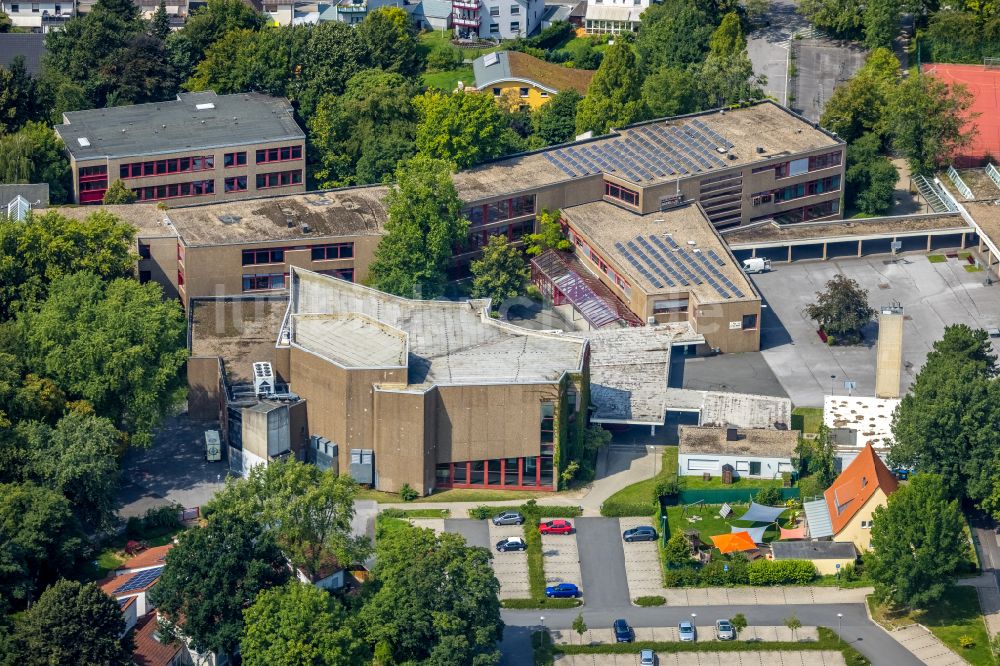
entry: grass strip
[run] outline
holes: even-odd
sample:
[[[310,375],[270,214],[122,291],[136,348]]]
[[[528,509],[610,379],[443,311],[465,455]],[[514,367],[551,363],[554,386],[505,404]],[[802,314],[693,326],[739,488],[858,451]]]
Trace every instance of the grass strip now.
[[[390,508],[382,511],[381,515],[388,517],[395,518],[432,519],[446,518],[450,517],[450,509],[396,509]]]

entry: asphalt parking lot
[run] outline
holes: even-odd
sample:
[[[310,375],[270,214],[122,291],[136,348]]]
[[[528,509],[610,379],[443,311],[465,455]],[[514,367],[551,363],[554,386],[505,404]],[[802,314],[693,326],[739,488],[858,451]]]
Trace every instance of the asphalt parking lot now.
[[[597,607],[609,607],[624,606],[629,604],[625,557],[623,553],[621,535],[618,519],[589,517],[576,519],[577,534],[586,547],[580,552],[584,595],[588,604]]]
[[[497,578],[500,583],[500,591],[499,595],[501,599],[516,598],[526,598],[530,596],[530,589],[528,575],[527,551],[519,551],[499,552],[495,550],[495,544],[506,537],[524,537],[523,526],[511,525],[496,526],[490,521],[480,521],[486,523],[488,527],[491,550],[493,556],[492,565]]]
[[[796,4],[790,0],[773,0],[766,17],[767,25],[753,31],[748,37],[747,49],[755,74],[766,76],[765,92],[780,102],[785,104],[786,84],[786,77],[791,37],[797,31],[806,29],[809,25],[805,18],[796,12]]]
[[[877,325],[873,323],[866,329],[864,344],[848,347],[828,347],[817,337],[815,323],[805,317],[803,310],[835,274],[843,273],[868,290],[869,303],[877,309],[894,301],[902,305],[904,314],[902,390],[906,390],[923,364],[933,342],[941,338],[946,325],[964,323],[976,328],[995,328],[1000,326],[1000,285],[985,286],[983,272],[966,272],[963,263],[955,259],[933,264],[923,254],[903,254],[895,264],[886,256],[878,256],[774,265],[772,272],[750,276],[768,304],[762,319],[762,355],[792,402],[799,406],[822,406],[825,394],[845,394],[844,381],[856,382],[855,395],[874,395],[874,372]],[[1000,353],[1000,345],[994,340],[993,349]]]
[[[789,83],[789,95],[794,97],[788,105],[811,121],[818,121],[835,87],[852,77],[864,62],[867,52],[859,46],[853,43],[821,39],[803,39],[791,41],[792,53],[797,74]]]
[[[588,596],[588,587],[584,585],[581,574],[580,559],[576,528],[571,534],[545,534],[541,536],[545,578],[547,586],[565,582],[574,584],[581,588],[584,597]],[[540,522],[545,522],[554,518],[542,518]],[[571,521],[577,528],[579,519]]]
[[[637,597],[664,595],[661,565],[659,559],[659,549],[656,541],[645,541],[644,542],[622,543],[628,587],[628,593],[630,601],[634,601]],[[618,519],[621,531],[644,525],[650,525],[649,519],[638,517]]]

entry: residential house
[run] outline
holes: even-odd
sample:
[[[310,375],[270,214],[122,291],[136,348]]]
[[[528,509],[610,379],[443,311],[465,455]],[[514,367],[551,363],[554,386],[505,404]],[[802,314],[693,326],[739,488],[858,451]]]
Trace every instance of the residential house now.
[[[530,36],[540,28],[545,12],[545,0],[452,0],[452,23],[459,38],[474,39],[511,39]]]
[[[71,18],[75,15],[75,5],[73,0],[55,0],[36,2],[13,0],[0,0],[0,12],[7,14],[14,26],[18,28],[29,30],[36,33],[47,33],[54,29],[59,29]],[[4,49],[0,47],[0,61],[4,58],[2,54]],[[4,42],[0,42],[0,46],[5,46]]]
[[[620,34],[626,32],[637,32],[641,21],[641,15],[650,4],[650,0],[587,0],[584,25],[587,34]]]
[[[448,0],[420,0],[405,4],[404,9],[411,14],[411,18],[419,30],[447,31],[452,29],[452,3]]]
[[[595,72],[567,67],[545,61],[517,51],[497,51],[478,58],[472,63],[477,91],[489,94],[512,105],[537,109],[562,90],[572,89],[584,96]]]
[[[745,478],[774,480],[782,478],[782,473],[793,472],[792,459],[795,455],[799,432],[795,430],[784,430],[757,428],[733,428],[680,426],[678,457],[678,471],[681,476],[701,476],[707,473],[716,478],[722,476],[725,469],[731,472],[734,479]]]
[[[165,565],[165,556],[173,544],[147,550],[126,562],[110,576],[96,583],[102,590],[117,601],[126,619],[126,631],[134,626],[145,616],[153,612],[154,607],[147,594],[158,582]]]
[[[187,666],[194,663],[192,656],[183,642],[179,639],[166,637],[159,632],[157,614],[153,612],[141,618],[136,625],[133,637],[134,642],[133,661],[134,666]]]

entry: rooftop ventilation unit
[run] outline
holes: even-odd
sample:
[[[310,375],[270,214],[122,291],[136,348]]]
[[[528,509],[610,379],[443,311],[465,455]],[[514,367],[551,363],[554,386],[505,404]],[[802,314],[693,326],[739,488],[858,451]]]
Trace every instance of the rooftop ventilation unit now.
[[[255,362],[253,365],[253,376],[255,393],[258,397],[263,396],[269,396],[275,394],[275,383],[271,362]]]
[[[215,108],[214,103],[202,103],[200,104],[196,104],[196,110],[210,110]]]
[[[77,140],[80,146],[83,147],[90,147],[91,144],[88,138],[84,137],[78,137]]]

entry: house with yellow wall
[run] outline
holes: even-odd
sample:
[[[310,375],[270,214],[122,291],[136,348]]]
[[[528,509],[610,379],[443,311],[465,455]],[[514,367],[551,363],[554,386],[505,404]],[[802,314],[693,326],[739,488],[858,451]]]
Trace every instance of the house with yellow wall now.
[[[898,481],[869,443],[847,467],[824,494],[823,498],[804,502],[808,535],[812,539],[832,538],[834,542],[851,542],[862,552],[870,549],[873,514],[877,507],[886,505],[888,496],[898,488]]]
[[[520,107],[539,108],[560,91],[572,89],[584,95],[595,72],[567,67],[561,64],[551,63],[517,51],[498,51],[478,58],[473,63],[476,90],[481,93],[490,94],[499,100],[505,99]]]

